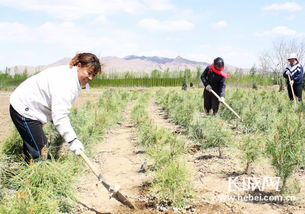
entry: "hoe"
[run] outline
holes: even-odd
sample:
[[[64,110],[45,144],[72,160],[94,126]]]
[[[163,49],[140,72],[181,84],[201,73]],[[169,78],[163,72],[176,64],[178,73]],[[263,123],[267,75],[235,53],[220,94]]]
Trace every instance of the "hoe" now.
[[[293,87],[293,83],[289,74],[288,77],[290,85],[291,90],[293,97],[294,103],[296,106],[296,99]]]
[[[135,207],[121,192],[120,194],[119,188],[118,188],[115,186],[111,186],[106,180],[102,174],[103,173],[99,173],[96,168],[92,165],[92,163],[89,159],[85,154],[85,153],[81,151],[80,153],[80,157],[81,156],[92,171],[97,177],[101,182],[106,189],[107,189],[110,194],[110,196],[114,198],[118,201],[122,203],[123,205],[127,206],[132,209],[135,209]]]
[[[220,101],[235,115],[235,116],[241,120],[241,118],[225,101]],[[214,94],[214,97],[215,95],[217,99],[220,100],[220,98],[216,92],[211,89],[210,91]]]

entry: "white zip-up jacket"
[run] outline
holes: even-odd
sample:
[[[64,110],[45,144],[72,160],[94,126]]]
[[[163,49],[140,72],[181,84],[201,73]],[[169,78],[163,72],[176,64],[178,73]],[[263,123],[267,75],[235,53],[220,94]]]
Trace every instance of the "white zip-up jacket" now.
[[[70,110],[74,101],[80,92],[81,88],[78,78],[77,66],[70,69],[68,65],[63,66],[60,66],[48,68],[37,74],[32,76],[20,84],[11,95],[10,99],[10,103],[15,110],[21,115],[27,118],[40,121],[43,124],[52,121],[59,133],[64,138],[67,143],[78,137],[71,125],[69,117]]]

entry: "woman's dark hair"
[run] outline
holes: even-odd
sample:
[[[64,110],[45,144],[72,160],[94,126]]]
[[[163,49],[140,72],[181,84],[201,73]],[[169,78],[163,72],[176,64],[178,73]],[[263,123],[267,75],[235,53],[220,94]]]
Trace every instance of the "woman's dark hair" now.
[[[93,72],[97,74],[102,72],[101,65],[99,60],[94,54],[90,53],[80,53],[73,57],[69,64],[70,66],[71,67],[80,65],[80,67],[89,67],[89,69],[93,71]]]

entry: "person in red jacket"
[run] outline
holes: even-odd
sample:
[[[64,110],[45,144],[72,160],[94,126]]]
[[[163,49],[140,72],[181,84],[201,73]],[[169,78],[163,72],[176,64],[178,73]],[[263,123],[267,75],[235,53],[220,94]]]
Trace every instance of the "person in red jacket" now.
[[[204,107],[205,111],[209,114],[212,110],[214,115],[218,112],[219,108],[219,102],[223,102],[224,100],[226,85],[226,79],[228,78],[228,74],[224,72],[224,61],[221,57],[217,57],[211,65],[206,67],[206,68],[202,74],[201,77],[202,82],[205,87],[203,95],[204,99]],[[220,100],[211,93],[211,90],[215,91],[220,97]]]

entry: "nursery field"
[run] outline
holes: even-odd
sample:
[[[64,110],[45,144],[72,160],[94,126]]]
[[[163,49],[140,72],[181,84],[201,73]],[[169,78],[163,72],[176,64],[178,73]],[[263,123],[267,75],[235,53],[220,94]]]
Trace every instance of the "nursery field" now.
[[[120,190],[136,207],[135,211],[124,206],[113,198],[109,199],[109,194],[81,158],[70,153],[55,129],[52,125],[46,125],[45,130],[50,143],[49,148],[52,159],[28,165],[22,161],[22,143],[11,122],[8,113],[9,93],[0,93],[0,213],[96,213],[128,214],[176,213],[275,214],[289,213],[294,214],[305,214],[305,106],[300,103],[296,105],[288,100],[287,92],[279,92],[273,89],[248,89],[228,88],[226,94],[226,102],[242,117],[240,121],[222,104],[218,116],[206,115],[203,111],[202,89],[194,88],[185,91],[180,88],[105,88],[97,90],[85,91],[77,99],[70,114],[71,123],[85,147],[85,152],[98,170],[101,171],[110,184],[120,185]]]

